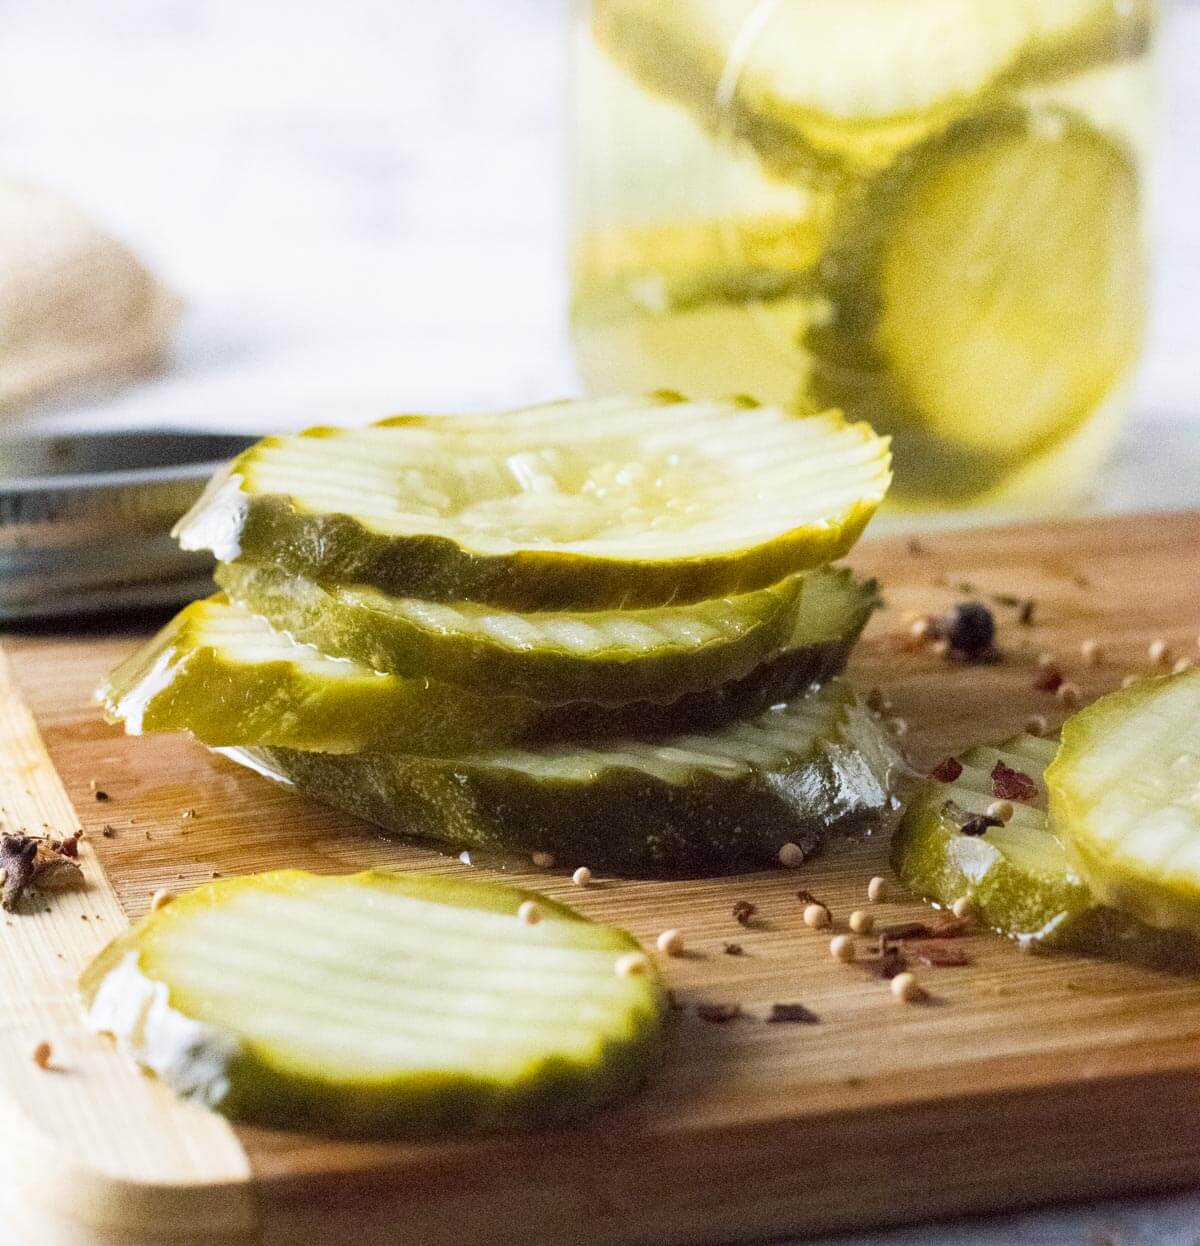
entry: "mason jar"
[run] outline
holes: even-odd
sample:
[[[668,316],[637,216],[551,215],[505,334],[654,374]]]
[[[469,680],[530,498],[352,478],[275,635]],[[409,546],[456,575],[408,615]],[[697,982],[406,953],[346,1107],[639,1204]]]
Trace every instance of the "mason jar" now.
[[[1152,125],[1155,0],[575,0],[571,21],[571,322],[577,364],[590,391],[673,389],[697,397],[742,393],[804,412],[837,407],[893,436],[896,474],[892,505],[916,509],[980,507],[1030,514],[1068,509],[1086,491],[1117,433],[1143,339],[1146,300],[1145,177]]]

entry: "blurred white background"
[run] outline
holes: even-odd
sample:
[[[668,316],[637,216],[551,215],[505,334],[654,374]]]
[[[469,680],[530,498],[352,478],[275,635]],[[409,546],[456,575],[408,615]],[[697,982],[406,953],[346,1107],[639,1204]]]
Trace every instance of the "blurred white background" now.
[[[0,0],[0,168],[61,189],[134,246],[189,303],[172,373],[76,416],[108,423],[148,420],[259,427],[367,419],[397,409],[495,406],[562,395],[576,387],[566,342],[562,156],[565,0],[343,0],[336,4],[232,0]],[[1194,138],[1200,117],[1200,2],[1176,0],[1164,42],[1164,98],[1155,312],[1137,409],[1146,417],[1200,416],[1196,369],[1200,354],[1200,150]]]

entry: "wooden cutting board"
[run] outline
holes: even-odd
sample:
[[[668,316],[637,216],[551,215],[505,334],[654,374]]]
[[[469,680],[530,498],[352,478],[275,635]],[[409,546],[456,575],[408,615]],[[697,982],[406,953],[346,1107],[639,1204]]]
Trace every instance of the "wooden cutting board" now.
[[[833,963],[826,933],[804,927],[796,888],[807,887],[830,906],[839,926],[866,901],[866,880],[887,868],[881,839],[830,847],[801,871],[672,883],[606,879],[582,891],[562,872],[510,869],[506,874],[650,940],[668,926],[684,931],[690,954],[664,966],[681,1003],[667,1067],[646,1092],[578,1129],[415,1144],[356,1144],[232,1126],[171,1096],[81,1029],[70,993],[79,966],[163,887],[184,888],[215,875],[288,866],[338,872],[379,865],[455,873],[497,874],[400,841],[282,791],[184,738],[127,739],[100,721],[88,698],[99,677],[136,639],[132,634],[63,631],[5,636],[0,681],[0,809],[7,825],[70,832],[82,824],[87,891],[49,898],[43,911],[8,918],[0,929],[0,1178],[5,1219],[21,1241],[42,1246],[197,1241],[379,1245],[720,1242],[896,1222],[1200,1180],[1200,982],[1063,956],[1028,956],[987,933],[969,937],[970,967],[922,970],[930,1001],[901,1006],[864,966]],[[1116,687],[1126,672],[1149,669],[1147,646],[1157,637],[1200,660],[1200,512],[864,542],[849,561],[885,581],[888,606],[874,621],[851,668],[861,686],[884,688],[909,728],[905,741],[916,764],[1020,727],[1033,712],[1061,719],[1058,702],[1032,687],[1036,655],[1051,650],[1088,696]],[[901,643],[912,615],[968,598],[995,602],[1004,662],[963,667]],[[816,1026],[766,1023],[773,1002],[803,1002],[821,1018]],[[744,1016],[720,1025],[699,1019],[696,1002],[741,1003]],[[920,916],[921,907],[899,896],[874,910],[886,922]],[[1104,644],[1104,664],[1087,668],[1077,654],[1089,636]],[[761,919],[744,929],[731,916],[736,899],[755,902]],[[30,1054],[41,1039],[53,1044],[52,1068],[36,1068]],[[1027,626],[1013,600],[1036,602]]]

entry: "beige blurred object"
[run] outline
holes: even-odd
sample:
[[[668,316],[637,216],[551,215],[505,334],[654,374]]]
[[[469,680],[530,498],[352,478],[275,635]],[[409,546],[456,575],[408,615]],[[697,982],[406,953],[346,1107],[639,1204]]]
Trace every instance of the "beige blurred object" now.
[[[162,364],[183,301],[164,287],[126,246],[114,238],[71,203],[44,188],[13,180],[0,180],[0,415],[67,389],[94,384],[108,386],[125,382]]]

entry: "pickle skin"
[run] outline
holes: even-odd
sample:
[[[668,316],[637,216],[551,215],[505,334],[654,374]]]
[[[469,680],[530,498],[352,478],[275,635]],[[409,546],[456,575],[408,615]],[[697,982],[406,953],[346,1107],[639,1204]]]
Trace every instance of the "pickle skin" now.
[[[599,766],[586,782],[532,776],[513,767],[490,764],[487,756],[432,759],[374,753],[343,757],[278,749],[258,749],[233,757],[294,785],[297,790],[397,834],[443,843],[452,849],[470,848],[522,853],[550,852],[560,861],[623,875],[678,876],[778,867],[780,847],[791,841],[808,854],[832,834],[880,827],[889,821],[905,768],[892,740],[866,709],[836,684],[813,695],[845,700],[829,738],[812,741],[805,754],[774,770],[751,766],[730,777],[695,768],[682,783],[670,781],[623,764]]]
[[[983,809],[989,797],[929,779],[913,797],[892,839],[891,865],[904,884],[929,903],[948,909],[961,897],[969,896],[976,919],[997,933],[1015,941],[1065,953],[1126,961],[1150,968],[1189,974],[1200,972],[1200,941],[1186,931],[1155,928],[1134,914],[1101,902],[1073,867],[1044,809],[1014,801],[1017,810],[1036,815],[1047,844],[1044,868],[1036,876],[993,843],[988,834],[965,836],[945,808],[947,800]],[[1025,753],[1007,759],[1042,784],[1044,764]],[[995,746],[1002,753],[1022,743],[1020,737]]]
[[[383,675],[359,664],[350,674],[308,646],[292,646],[263,621],[214,597],[188,605],[153,639],[115,668],[96,694],[109,722],[123,722],[129,734],[184,731],[211,746],[268,745],[341,754],[376,749],[442,756],[459,751],[556,740],[714,728],[760,711],[836,674],[844,667],[857,635],[856,629],[837,639],[787,649],[741,678],[665,702],[630,702],[616,707],[582,702],[552,705],[517,696],[495,696],[431,679]],[[246,660],[206,629],[206,620],[213,615],[240,619],[258,629],[248,640],[273,642],[272,656]],[[336,674],[316,672],[293,656],[297,651],[335,667]]]
[[[778,429],[786,430],[794,419],[819,418],[830,438],[820,452],[833,451],[845,462],[850,451],[866,451],[851,465],[857,493],[835,503],[831,514],[778,529],[737,549],[722,548],[651,558],[637,557],[637,539],[630,539],[631,558],[551,548],[518,547],[483,552],[439,533],[380,531],[365,519],[339,510],[308,509],[287,494],[255,491],[250,478],[261,456],[303,440],[353,438],[353,430],[312,429],[296,438],[267,438],[237,458],[211,481],[203,496],[174,528],[182,548],[211,550],[220,561],[269,566],[321,582],[371,586],[389,594],[438,601],[466,601],[516,610],[572,610],[676,606],[765,588],[795,573],[821,567],[848,552],[878,507],[890,482],[888,445],[862,423],[848,425],[837,411],[801,418],[741,396],[726,400],[718,420],[731,426],[739,412],[779,417]],[[398,416],[372,428],[447,438],[446,457],[451,459],[467,438],[490,454],[513,448],[503,442],[504,415],[482,421],[442,417]],[[678,394],[665,392],[619,401],[645,408],[647,422],[655,410],[688,402]],[[543,427],[569,428],[568,403],[545,405]],[[604,414],[604,400],[581,404],[580,419],[593,408]],[[509,420],[529,415],[528,411],[509,413]],[[566,433],[574,445],[587,439]]]
[[[737,616],[737,626],[694,642],[679,639],[691,616],[705,623],[704,605],[617,614],[516,615],[520,640],[498,640],[491,629],[471,626],[470,617],[452,625],[419,621],[373,590],[323,585],[271,569],[228,563],[217,568],[216,579],[232,602],[261,616],[279,630],[330,655],[352,659],[385,673],[433,680],[556,704],[584,702],[610,706],[645,700],[667,703],[741,679],[789,649],[824,645],[849,651],[879,600],[875,582],[857,583],[846,569],[804,573],[767,590],[724,601],[723,620]],[[555,640],[556,625],[582,624],[597,633],[609,622],[658,629],[662,639],[651,648],[623,643],[619,635],[606,634],[589,650]],[[834,661],[815,663],[813,679],[833,672]]]
[[[227,903],[231,895],[257,888],[286,897],[334,886],[393,892],[426,901],[514,916],[522,902],[536,902],[546,931],[567,924],[580,927],[580,948],[611,951],[611,965],[623,954],[640,951],[639,943],[622,930],[597,926],[570,909],[536,893],[442,877],[375,871],[329,879],[293,869],[209,883],[176,899],[113,940],[82,973],[78,989],[92,1029],[113,1035],[125,1052],[180,1093],[241,1122],[350,1137],[406,1137],[553,1124],[578,1119],[637,1089],[660,1066],[666,1043],[666,993],[649,957],[643,973],[623,980],[624,1012],[596,1022],[597,1044],[589,1058],[554,1052],[552,1042],[544,1042],[518,1074],[506,1078],[456,1067],[451,1056],[443,1068],[403,1068],[388,1076],[355,1075],[352,1051],[346,1068],[305,1069],[249,1029],[241,1035],[219,1021],[199,1018],[206,1001],[173,985],[153,961],[168,922],[186,922],[195,910]],[[604,958],[596,970],[607,982],[616,972]],[[571,947],[573,940],[568,930],[556,946]]]

